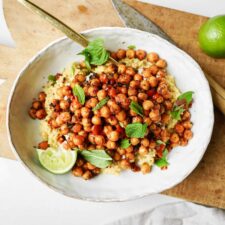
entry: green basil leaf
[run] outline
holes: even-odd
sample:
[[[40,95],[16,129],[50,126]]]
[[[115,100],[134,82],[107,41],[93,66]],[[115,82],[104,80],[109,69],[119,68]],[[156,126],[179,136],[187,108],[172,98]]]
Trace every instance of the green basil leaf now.
[[[50,74],[48,77],[48,81],[50,81],[54,83],[56,82],[56,77],[55,76]]]
[[[160,140],[156,140],[156,143],[159,145],[163,144],[161,145],[166,145],[166,143]]]
[[[181,120],[181,115],[185,110],[180,106],[176,106],[173,108],[173,112],[172,110],[171,113],[172,118],[178,121]]]
[[[99,109],[107,103],[109,99],[109,97],[107,97],[103,99],[92,109],[94,111]]]
[[[156,160],[155,164],[159,167],[161,168],[162,167],[168,166],[169,165],[169,161],[168,163],[166,156],[167,158],[168,152],[168,151],[166,148],[163,153],[163,157],[157,160]]]
[[[129,44],[128,49],[136,49],[136,46],[134,45],[130,45]]]
[[[136,113],[141,116],[143,116],[143,110],[142,106],[140,106],[137,102],[133,101],[131,101],[130,106],[129,104],[130,109]]]
[[[129,140],[127,139],[123,139],[122,141],[121,139],[120,146],[121,148],[125,149],[129,147],[131,145]]]
[[[79,102],[83,105],[84,105],[85,101],[85,94],[83,88],[78,84],[76,84],[73,89],[73,93],[76,97],[77,96]]]
[[[83,52],[78,53],[78,55],[84,55],[85,59],[85,61],[84,61],[86,66],[88,70],[91,70],[91,66],[90,63],[91,57],[89,53],[85,50],[81,51]]]
[[[182,99],[186,100],[188,106],[190,104],[193,98],[192,97],[194,93],[193,91],[189,91],[187,92],[186,92],[180,95],[177,99],[180,100],[184,100]]]
[[[80,151],[80,153],[84,158],[86,160],[92,164],[93,165],[99,168],[105,168],[111,164],[112,162],[112,158],[104,151],[106,150],[84,150]]]
[[[143,138],[145,136],[147,129],[147,124],[145,123],[146,124],[138,123],[139,122],[136,123],[128,124],[125,129],[126,135],[129,137],[139,138]]]
[[[94,40],[90,42],[89,42],[88,46],[80,53],[78,53],[85,56],[85,62],[87,66],[88,64],[90,69],[90,64],[97,65],[101,65],[108,61],[109,56],[109,52],[105,49],[104,44],[104,40],[99,38]]]

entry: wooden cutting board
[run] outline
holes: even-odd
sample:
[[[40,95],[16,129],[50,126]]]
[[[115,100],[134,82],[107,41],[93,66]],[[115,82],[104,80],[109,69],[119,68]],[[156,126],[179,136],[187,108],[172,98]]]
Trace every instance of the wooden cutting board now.
[[[7,22],[14,38],[16,43],[16,49],[11,49],[0,45],[0,77],[7,80],[0,88],[0,156],[15,159],[8,143],[5,122],[7,99],[14,80],[18,72],[28,60],[47,44],[64,35],[58,31],[42,19],[30,12],[14,0],[4,0],[4,10]],[[225,117],[215,109],[215,126],[211,142],[201,162],[188,178],[186,178],[181,184],[163,193],[169,195],[179,197],[184,199],[202,204],[223,208],[225,209]],[[192,56],[201,66],[206,71],[225,87],[225,60],[213,59],[207,56],[200,51],[197,41],[197,33],[201,25],[207,18],[147,4],[137,2],[130,0],[125,0],[135,7],[161,27],[178,45]],[[57,0],[32,0],[36,3],[78,31],[101,26],[122,26],[122,23],[112,6],[110,0],[63,0],[65,1]]]

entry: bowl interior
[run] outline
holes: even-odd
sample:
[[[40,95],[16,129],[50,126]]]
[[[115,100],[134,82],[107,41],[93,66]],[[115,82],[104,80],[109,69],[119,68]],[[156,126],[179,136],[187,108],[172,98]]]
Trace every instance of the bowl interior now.
[[[210,140],[214,120],[211,96],[208,84],[201,70],[195,61],[188,55],[171,44],[155,35],[141,31],[125,28],[100,28],[83,32],[90,40],[97,37],[103,38],[107,49],[114,51],[120,48],[125,48],[130,45],[135,45],[137,49],[143,49],[149,52],[153,51],[159,53],[159,56],[167,60],[169,73],[175,77],[178,88],[183,92],[191,90],[194,91],[194,102],[191,110],[194,136],[186,147],[176,147],[169,155],[169,161],[170,165],[167,171],[162,171],[156,167],[153,167],[153,171],[149,174],[144,176],[140,173],[124,172],[119,176],[107,175],[102,175],[89,181],[85,181],[79,178],[74,177],[69,173],[65,175],[53,175],[41,167],[37,159],[37,155],[33,148],[40,140],[39,125],[38,121],[30,119],[27,113],[32,100],[41,89],[42,85],[46,82],[48,75],[61,71],[65,66],[74,61],[78,61],[83,58],[77,55],[82,49],[79,45],[66,38],[61,39],[51,44],[36,55],[25,67],[21,72],[16,81],[9,101],[8,114],[8,124],[10,140],[12,145],[22,162],[41,180],[48,185],[59,191],[75,198],[85,199],[97,201],[119,201],[137,198],[149,194],[160,192],[173,186],[182,181],[196,166],[202,157]]]

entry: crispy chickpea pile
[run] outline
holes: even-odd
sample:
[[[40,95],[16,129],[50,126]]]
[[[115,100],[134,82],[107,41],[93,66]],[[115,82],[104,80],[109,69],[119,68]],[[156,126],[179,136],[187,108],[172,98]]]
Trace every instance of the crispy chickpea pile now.
[[[191,116],[188,108],[192,105],[187,106],[181,116],[181,120],[177,122],[175,126],[169,129],[168,125],[171,120],[171,112],[175,102],[172,97],[173,94],[166,79],[167,74],[166,69],[167,63],[155,53],[147,54],[144,50],[120,49],[116,52],[111,53],[112,57],[119,61],[126,58],[131,59],[147,60],[151,65],[140,72],[140,71],[122,63],[116,66],[108,62],[104,67],[104,71],[100,73],[95,73],[93,67],[88,81],[86,78],[87,73],[79,73],[75,75],[73,80],[70,85],[65,84],[56,91],[59,98],[53,100],[50,105],[52,115],[48,115],[48,124],[51,129],[57,129],[59,134],[57,138],[58,143],[62,144],[65,149],[71,150],[75,148],[90,150],[103,149],[112,157],[113,163],[118,165],[123,169],[130,169],[135,172],[141,171],[144,174],[151,172],[151,165],[145,162],[141,166],[136,162],[137,156],[146,156],[151,150],[155,150],[156,155],[154,160],[161,159],[165,147],[170,151],[178,145],[185,146],[192,137],[192,124],[190,120]],[[89,179],[99,174],[101,170],[85,160],[80,154],[72,171],[73,176],[83,177],[83,179]],[[40,92],[38,96],[38,100],[34,100],[30,109],[29,114],[31,118],[41,120],[46,118],[45,103],[46,93]],[[125,129],[127,125],[136,122],[147,124],[147,131],[144,138],[131,138],[126,136]],[[73,93],[73,87],[78,83],[83,89],[85,93],[85,104],[81,104],[78,99]],[[143,116],[139,115],[130,109],[130,105],[131,101],[137,102],[143,109]],[[102,99],[109,98],[106,104],[97,110],[93,111],[93,109]],[[125,149],[120,147],[121,140],[128,138],[131,145]],[[39,148],[44,149],[48,148],[48,141],[39,142]],[[82,61],[79,68],[85,68],[85,64]],[[156,140],[160,140],[166,144],[158,144]]]

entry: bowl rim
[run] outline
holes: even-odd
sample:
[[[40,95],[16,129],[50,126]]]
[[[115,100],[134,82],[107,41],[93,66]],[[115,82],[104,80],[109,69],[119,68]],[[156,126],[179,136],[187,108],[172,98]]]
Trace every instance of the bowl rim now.
[[[80,195],[76,197],[62,190],[57,188],[45,181],[36,173],[30,169],[26,162],[21,159],[20,155],[17,151],[12,139],[10,127],[10,113],[11,103],[14,96],[14,92],[20,79],[23,75],[26,70],[34,61],[38,59],[50,48],[60,43],[69,38],[65,36],[63,36],[51,42],[40,50],[30,59],[26,63],[18,73],[10,91],[7,104],[6,117],[6,124],[8,141],[11,148],[16,158],[26,169],[33,176],[42,183],[58,193],[60,193],[71,198],[81,200],[96,202],[120,202],[129,201],[137,199],[142,198],[149,195],[158,193],[160,192],[147,192],[131,196],[119,198],[113,197],[115,198],[105,198],[101,199],[93,197],[84,197]],[[182,182],[185,178],[191,174],[200,162],[206,150],[211,139],[214,123],[214,117],[213,104],[212,97],[210,89],[209,84],[200,66],[189,54],[182,50],[178,47],[159,36],[155,34],[148,32],[136,29],[124,27],[98,27],[96,28],[88,29],[81,32],[81,34],[88,34],[95,31],[102,30],[129,30],[133,32],[145,33],[158,39],[166,44],[170,45],[178,51],[182,53],[199,71],[199,73],[203,79],[205,83],[210,102],[209,109],[211,116],[210,132],[208,134],[208,141],[204,143],[201,154],[195,164],[193,164],[192,170],[188,171],[183,177],[183,179],[172,184],[167,187],[164,191],[169,189],[173,187]]]

